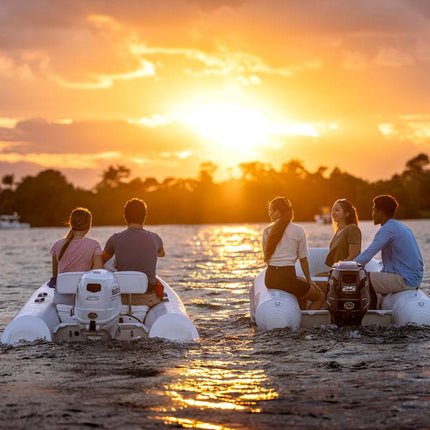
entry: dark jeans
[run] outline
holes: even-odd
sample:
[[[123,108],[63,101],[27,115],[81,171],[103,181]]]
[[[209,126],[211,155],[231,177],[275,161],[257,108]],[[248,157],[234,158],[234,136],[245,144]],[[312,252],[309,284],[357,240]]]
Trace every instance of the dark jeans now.
[[[301,280],[297,278],[294,266],[271,266],[269,265],[266,271],[265,278],[265,284],[268,289],[277,289],[285,291],[294,295],[299,298],[305,295],[309,291],[310,287],[306,282]]]

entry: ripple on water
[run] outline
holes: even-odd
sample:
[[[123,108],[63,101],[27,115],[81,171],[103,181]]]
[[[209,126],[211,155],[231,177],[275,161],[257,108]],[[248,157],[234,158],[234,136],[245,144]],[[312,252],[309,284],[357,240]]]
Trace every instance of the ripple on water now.
[[[32,370],[35,362],[43,366],[44,383],[69,388],[53,397],[46,393],[33,400],[34,411],[49,402],[59,404],[78,403],[83,414],[87,407],[75,393],[90,392],[103,413],[112,414],[124,426],[134,423],[144,429],[165,425],[207,429],[242,428],[298,427],[313,428],[315,423],[351,427],[350,414],[367,415],[369,426],[379,427],[382,418],[386,429],[394,427],[413,410],[418,401],[409,395],[420,396],[421,402],[429,394],[422,387],[429,384],[430,327],[364,327],[357,330],[340,329],[330,326],[316,329],[295,331],[287,329],[259,332],[250,324],[248,290],[254,277],[263,269],[260,246],[263,224],[247,225],[157,226],[149,228],[161,234],[167,251],[166,257],[159,260],[158,273],[180,294],[201,335],[199,342],[179,344],[153,339],[127,343],[113,342],[106,344],[57,344],[35,343],[12,348],[0,344],[0,354],[14,370],[4,384],[14,384],[13,375],[26,374],[25,369]],[[67,229],[31,229],[18,238],[0,233],[0,251],[3,258],[2,265],[0,313],[0,332],[6,323],[28,298],[30,293],[50,276],[50,247]],[[430,267],[430,221],[409,223],[422,245],[425,267]],[[310,246],[326,246],[332,234],[330,227],[304,223]],[[89,235],[104,244],[107,238],[120,227],[96,228]],[[363,242],[369,243],[376,229],[371,223],[362,222]],[[389,393],[391,405],[401,411],[396,422],[386,405],[384,393]],[[60,422],[68,417],[58,416],[51,406],[47,412]],[[32,374],[26,382],[37,391],[36,377]],[[409,416],[414,424],[425,424],[418,415]],[[430,288],[429,279],[426,271],[423,288]],[[400,388],[404,400],[395,400]],[[23,399],[19,406],[25,409],[27,405]],[[119,407],[112,411],[112,401]]]

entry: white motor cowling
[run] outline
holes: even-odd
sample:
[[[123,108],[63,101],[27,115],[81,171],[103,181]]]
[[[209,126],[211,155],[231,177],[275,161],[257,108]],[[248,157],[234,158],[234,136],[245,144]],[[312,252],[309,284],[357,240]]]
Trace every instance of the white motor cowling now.
[[[118,322],[121,309],[121,302],[120,289],[117,279],[111,272],[104,270],[93,270],[82,275],[78,283],[74,314],[76,320],[82,328],[90,332],[101,331],[108,331],[112,336]]]

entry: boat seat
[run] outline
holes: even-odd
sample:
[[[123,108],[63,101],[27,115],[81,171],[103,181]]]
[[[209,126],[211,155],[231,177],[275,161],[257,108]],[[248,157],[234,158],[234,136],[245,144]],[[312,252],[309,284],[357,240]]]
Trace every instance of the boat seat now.
[[[316,275],[317,273],[328,272],[331,268],[325,264],[325,260],[327,256],[329,249],[327,248],[318,248],[310,247],[309,250],[308,262],[309,266],[309,270],[311,275]]]
[[[85,272],[66,272],[60,273],[57,277],[56,285],[56,289],[59,294],[76,294],[79,280]]]
[[[147,292],[148,286],[148,280],[146,274],[142,272],[136,271],[117,271],[119,272],[114,272],[118,282],[120,289],[121,294],[143,294]]]
[[[68,318],[64,319],[64,315],[71,312],[68,311],[73,307],[78,284],[79,280],[85,272],[62,272],[57,277],[56,286],[54,296],[54,302],[57,306],[57,312],[58,310],[61,322],[71,322],[67,319]],[[61,308],[63,305],[69,309],[67,310]]]

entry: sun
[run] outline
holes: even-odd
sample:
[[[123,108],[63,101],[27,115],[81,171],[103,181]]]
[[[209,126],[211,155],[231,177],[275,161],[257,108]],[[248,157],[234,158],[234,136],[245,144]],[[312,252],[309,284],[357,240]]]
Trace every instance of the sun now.
[[[244,150],[252,148],[267,141],[269,130],[269,124],[261,113],[257,110],[251,109],[239,104],[230,102],[214,103],[201,105],[192,111],[185,117],[185,121],[194,128],[202,135],[214,141],[228,149],[235,150]]]

